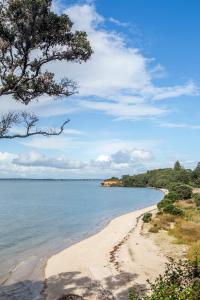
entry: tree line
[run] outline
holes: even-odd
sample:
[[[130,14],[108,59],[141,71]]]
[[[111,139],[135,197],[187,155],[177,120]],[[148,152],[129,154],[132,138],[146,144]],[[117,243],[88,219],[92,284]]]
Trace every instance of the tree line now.
[[[194,170],[186,169],[181,165],[179,161],[176,161],[173,168],[167,168],[151,170],[141,174],[133,175],[125,175],[121,177],[122,186],[127,187],[148,187],[165,188],[170,190],[173,189],[173,186],[179,184],[184,185],[188,185],[194,187],[200,186],[200,161],[197,165]]]

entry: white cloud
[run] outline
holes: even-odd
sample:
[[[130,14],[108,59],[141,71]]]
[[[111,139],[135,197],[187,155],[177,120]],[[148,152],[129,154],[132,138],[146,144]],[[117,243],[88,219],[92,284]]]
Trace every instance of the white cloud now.
[[[126,22],[122,22],[112,17],[110,17],[109,20],[110,22],[116,25],[124,27],[128,27],[130,25]]]
[[[117,172],[122,175],[125,172],[134,172],[141,168],[145,168],[145,164],[153,158],[152,152],[141,149],[135,149],[127,150],[123,149],[112,153],[109,155],[105,154],[101,154],[96,157],[96,159],[85,160],[79,161],[81,160],[70,159],[63,155],[61,156],[49,156],[39,152],[33,151],[21,154],[5,152],[0,152],[0,177],[7,175],[17,177],[42,177],[42,176],[54,178],[72,176],[75,174],[81,176],[87,176],[101,174],[101,176],[105,176],[105,172],[112,174],[112,172]]]
[[[81,106],[85,108],[90,109],[98,110],[114,117],[119,120],[143,118],[148,118],[156,116],[160,116],[168,111],[148,104],[140,104],[120,103],[121,102],[115,103],[111,103],[103,101],[96,102],[94,101],[81,101]]]
[[[198,130],[200,129],[200,125],[193,125],[185,123],[164,123],[160,124],[160,127],[171,128],[182,128]]]
[[[50,158],[43,154],[36,152],[31,152],[27,154],[20,154],[16,157],[12,161],[14,165],[29,167],[29,166],[34,167],[42,167],[60,169],[68,170],[68,169],[72,170],[76,169],[80,169],[84,168],[85,164],[83,162],[77,161],[73,161],[65,159],[64,157]]]
[[[126,150],[121,150],[115,153],[111,156],[113,161],[117,163],[128,163],[133,162],[137,160],[138,161],[147,161],[153,158],[152,153],[149,151],[147,151],[139,149],[133,149],[128,151]]]
[[[110,31],[105,28],[105,20],[102,16],[98,14],[94,6],[87,4],[81,5],[77,4],[69,7],[66,11],[74,23],[74,29],[82,30],[86,30],[93,49],[94,53],[90,61],[83,65],[68,64],[68,68],[64,63],[59,68],[60,74],[65,73],[66,68],[73,78],[77,79],[80,85],[80,90],[79,105],[85,109],[98,110],[119,119],[131,119],[158,116],[168,111],[164,107],[156,107],[156,103],[152,104],[152,100],[159,100],[189,95],[194,96],[199,95],[199,89],[192,80],[187,82],[182,85],[157,87],[153,82],[153,79],[159,77],[160,72],[163,76],[164,68],[159,64],[151,65],[154,60],[146,58],[138,49],[127,46],[125,38],[115,31]],[[83,101],[82,97],[87,97],[87,101]],[[136,105],[129,105],[134,103]]]
[[[102,169],[106,171],[110,171],[109,170],[113,172],[117,170],[121,172],[128,171],[134,172],[137,169],[145,166],[145,163],[153,159],[153,155],[152,152],[141,149],[135,149],[127,150],[123,149],[125,150],[120,150],[110,155],[101,154],[96,160],[91,160],[90,162],[90,166],[94,169]]]
[[[62,136],[57,136],[48,138],[46,137],[42,137],[34,138],[31,140],[22,141],[21,144],[28,147],[36,148],[40,149],[59,150],[63,151],[62,150],[78,148],[82,145],[82,142],[75,140],[72,138],[67,137],[64,135]]]
[[[126,38],[116,31],[112,31],[106,28],[105,18],[99,14],[93,4],[75,4],[70,6],[64,10],[62,2],[57,0],[53,2],[53,9],[57,12],[65,11],[68,14],[74,23],[74,29],[85,30],[88,34],[89,39],[94,52],[91,58],[88,62],[81,64],[58,62],[49,64],[48,68],[57,74],[57,78],[64,77],[68,77],[73,79],[80,84],[79,95],[71,97],[72,101],[66,98],[61,101],[53,101],[46,97],[42,97],[39,102],[33,102],[27,108],[42,117],[65,115],[68,116],[72,114],[86,109],[100,111],[116,119],[131,119],[153,117],[162,115],[169,111],[165,107],[157,106],[157,102],[151,100],[161,100],[188,95],[195,96],[199,94],[199,89],[192,80],[181,85],[171,86],[157,86],[154,82],[154,78],[162,76],[165,71],[163,67],[152,58],[147,58],[136,48],[128,46],[126,42]],[[21,109],[25,107],[13,101],[11,103],[10,98],[4,98],[0,108],[1,113],[13,109]],[[120,22],[111,17],[110,21],[120,24]]]

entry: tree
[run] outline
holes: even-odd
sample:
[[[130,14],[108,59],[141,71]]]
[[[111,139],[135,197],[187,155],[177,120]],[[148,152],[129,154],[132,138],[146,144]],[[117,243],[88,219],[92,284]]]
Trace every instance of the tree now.
[[[176,193],[180,196],[180,199],[185,200],[190,199],[192,196],[192,188],[190,186],[182,184],[177,183],[172,185],[171,186],[171,191],[172,191]]]
[[[55,78],[55,74],[44,68],[51,62],[59,61],[76,62],[78,63],[85,62],[90,58],[92,51],[86,33],[81,31],[72,32],[72,22],[66,14],[58,15],[51,11],[52,0],[3,0],[0,4],[0,97],[9,95],[18,102],[27,105],[34,100],[38,100],[41,96],[46,95],[53,97],[70,96],[77,92],[77,86],[75,82],[68,78],[63,78],[59,83]],[[23,111],[21,112],[10,112],[1,116],[0,123],[0,138],[11,138],[20,137],[22,138],[37,134],[46,135],[60,135],[68,121],[68,119],[62,124],[59,131],[51,130],[39,130],[35,127],[39,119],[34,115]],[[26,131],[22,134],[11,134],[10,130],[13,126],[23,124]]]
[[[199,161],[196,167],[193,171],[192,173],[192,177],[194,181],[197,185],[200,185],[200,163]]]
[[[179,161],[176,161],[174,165],[174,170],[177,171],[181,170],[182,168]]]

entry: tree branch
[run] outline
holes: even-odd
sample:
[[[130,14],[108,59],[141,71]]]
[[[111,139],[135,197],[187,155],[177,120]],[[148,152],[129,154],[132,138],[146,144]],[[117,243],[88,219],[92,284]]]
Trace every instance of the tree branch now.
[[[20,138],[24,138],[37,135],[48,136],[57,136],[61,134],[64,130],[66,124],[69,123],[69,120],[64,121],[59,130],[51,129],[43,130],[39,130],[36,128],[33,132],[32,130],[36,125],[39,120],[34,114],[30,114],[26,112],[17,113],[11,112],[6,115],[3,115],[0,121],[0,139],[9,139]],[[24,123],[25,125],[25,133],[19,134],[21,133],[11,134],[8,133],[11,128],[15,125],[17,125],[21,124]]]

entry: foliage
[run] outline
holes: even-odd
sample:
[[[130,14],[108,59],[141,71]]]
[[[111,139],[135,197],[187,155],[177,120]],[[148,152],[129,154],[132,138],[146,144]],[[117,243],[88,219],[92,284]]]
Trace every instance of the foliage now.
[[[166,264],[166,268],[164,274],[159,276],[154,283],[148,281],[150,285],[151,295],[149,296],[135,296],[135,298],[128,298],[131,300],[200,300],[200,269],[199,265],[198,260],[192,262],[186,260],[177,262],[171,259],[170,258],[170,263]]]
[[[128,300],[139,300],[139,298],[137,297],[139,297],[135,290],[133,289],[129,289],[128,294]]]
[[[194,193],[193,198],[198,208],[199,206],[200,208],[200,194],[195,194]]]
[[[126,175],[122,176],[122,182],[123,186],[128,187],[146,187],[165,188],[171,191],[171,185],[172,187],[178,184],[183,185],[191,185],[193,184],[192,177],[192,171],[181,167],[181,169],[174,169],[170,168],[151,170],[144,173],[131,176],[132,175]]]
[[[179,161],[176,161],[174,165],[174,170],[177,171],[181,170],[182,168]]]
[[[193,171],[192,174],[192,178],[194,182],[197,186],[200,185],[200,163],[199,161],[196,167]]]
[[[157,205],[158,209],[161,210],[167,206],[172,204],[177,201],[181,199],[179,198],[181,198],[179,194],[174,192],[169,192]]]
[[[181,198],[180,194],[179,194],[175,192],[169,192],[165,197],[165,199],[168,199],[172,201],[173,202],[180,200],[181,200]]]
[[[165,207],[173,203],[170,199],[166,198],[164,198],[164,199],[160,201],[157,205],[158,209],[161,210]]]
[[[179,195],[182,200],[188,199],[192,197],[192,188],[190,186],[181,184],[175,184],[171,186],[171,190]]]
[[[200,299],[200,269],[198,264],[192,262],[186,261],[182,261],[176,262],[172,259],[171,262],[166,265],[166,269],[164,275],[160,276],[156,279],[155,283],[149,283],[152,291],[152,295],[146,298],[150,300],[161,300],[174,299],[181,300],[190,300],[188,299],[195,300]]]
[[[167,206],[163,208],[163,212],[168,213],[174,215],[181,216],[183,215],[183,211],[179,208],[178,208],[172,204],[171,204],[167,205]]]
[[[72,22],[66,14],[58,15],[51,10],[52,0],[5,0],[0,2],[0,96],[10,96],[18,102],[27,105],[34,100],[36,100],[45,95],[52,97],[69,96],[77,92],[76,83],[68,78],[64,78],[59,81],[55,78],[55,74],[47,69],[48,64],[57,61],[77,62],[78,63],[85,62],[90,58],[92,51],[85,32],[72,30]],[[33,125],[31,116],[23,117],[25,116],[11,112],[2,116],[0,120],[0,138],[26,137],[33,134],[52,135],[52,131],[45,131],[37,130],[35,124],[39,120],[34,116],[35,123]],[[9,134],[11,128],[21,123],[25,126],[25,133],[16,135]],[[62,133],[62,129],[58,133],[54,131],[54,135]],[[64,121],[63,127],[68,122]]]
[[[144,223],[149,223],[151,221],[152,217],[152,213],[147,212],[147,213],[144,214],[142,219]]]

